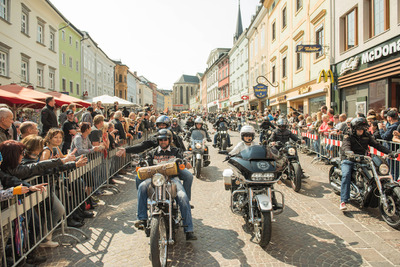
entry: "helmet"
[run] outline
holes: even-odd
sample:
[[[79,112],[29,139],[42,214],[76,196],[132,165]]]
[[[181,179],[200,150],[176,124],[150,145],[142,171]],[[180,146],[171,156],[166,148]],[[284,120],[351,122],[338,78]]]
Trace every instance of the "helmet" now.
[[[222,115],[218,115],[217,119],[219,120],[224,117]]]
[[[157,134],[157,141],[161,139],[167,139],[169,140],[169,144],[173,143],[172,142],[172,132],[170,130],[166,129],[160,129]]]
[[[280,118],[276,123],[276,124],[279,128],[284,129],[287,127],[288,123],[286,119],[282,118]]]
[[[255,131],[254,127],[249,125],[246,125],[241,128],[240,135],[243,142],[244,140],[243,136],[244,137],[246,135],[250,135],[252,136],[251,143],[254,139],[255,135]]]
[[[176,118],[172,118],[172,120],[170,121],[174,122],[178,122],[178,119]]]
[[[368,128],[369,127],[368,123],[366,119],[362,117],[357,117],[359,118],[354,118],[351,122],[351,128],[353,131],[358,130],[364,130]]]
[[[195,123],[196,124],[203,124],[203,120],[200,116],[199,118],[196,118]]]
[[[156,121],[156,127],[159,128],[159,124],[166,124],[166,128],[169,128],[171,123],[171,121],[169,117],[165,115],[162,115],[158,117]]]

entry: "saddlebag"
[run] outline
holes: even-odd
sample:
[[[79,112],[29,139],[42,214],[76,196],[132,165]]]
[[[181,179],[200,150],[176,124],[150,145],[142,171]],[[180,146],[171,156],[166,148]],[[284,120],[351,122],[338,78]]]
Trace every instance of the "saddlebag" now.
[[[176,163],[174,162],[170,162],[172,163],[168,163],[160,165],[145,167],[140,167],[137,171],[138,178],[141,180],[145,180],[152,177],[155,173],[159,173],[164,175],[165,176],[177,176],[178,174],[178,167]]]

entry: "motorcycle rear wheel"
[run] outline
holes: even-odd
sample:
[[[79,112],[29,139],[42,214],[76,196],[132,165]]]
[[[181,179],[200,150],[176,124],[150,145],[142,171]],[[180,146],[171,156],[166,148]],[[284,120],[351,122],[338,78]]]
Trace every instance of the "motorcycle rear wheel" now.
[[[299,163],[293,163],[289,166],[291,166],[290,175],[290,179],[292,187],[295,192],[299,192],[301,188],[301,181],[302,171],[300,167]]]
[[[255,227],[255,232],[256,242],[262,247],[266,247],[269,243],[271,239],[272,233],[272,226],[271,211],[267,211],[265,212],[261,212],[261,226],[256,228]]]
[[[195,170],[196,174],[196,178],[200,178],[201,172],[201,162],[202,164],[201,160],[196,160],[196,172]]]
[[[167,265],[168,245],[167,243],[168,241],[166,226],[166,222],[163,216],[156,215],[151,219],[150,242],[150,250],[152,265],[154,267],[163,267]]]
[[[388,209],[385,209],[382,203],[380,203],[379,207],[383,220],[390,226],[394,228],[399,230],[400,228],[400,187],[394,187],[390,192],[386,194],[388,202]]]

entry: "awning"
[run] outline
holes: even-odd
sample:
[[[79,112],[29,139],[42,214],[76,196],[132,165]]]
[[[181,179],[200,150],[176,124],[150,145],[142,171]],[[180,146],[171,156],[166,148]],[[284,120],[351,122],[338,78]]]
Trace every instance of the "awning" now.
[[[52,92],[45,93],[53,96],[54,96],[62,100],[68,101],[68,102],[77,104],[78,105],[82,106],[86,108],[92,105],[90,104],[92,103],[87,102],[83,100],[66,94],[61,93],[61,92],[54,91]]]
[[[3,90],[0,89],[0,103],[7,104],[10,108],[14,110],[20,108],[28,108],[39,109],[45,106],[45,103],[34,99],[32,99],[25,97]]]
[[[325,93],[326,92],[326,88],[321,88],[323,89],[320,89],[307,93],[300,95],[295,96],[287,99],[285,100],[289,101],[302,98],[313,95],[321,93]]]
[[[135,104],[121,98],[115,96],[103,95],[101,96],[95,97],[87,101],[90,102],[96,102],[101,101],[103,106],[111,106],[117,101],[120,107],[121,106],[134,106],[139,107],[139,105]]]

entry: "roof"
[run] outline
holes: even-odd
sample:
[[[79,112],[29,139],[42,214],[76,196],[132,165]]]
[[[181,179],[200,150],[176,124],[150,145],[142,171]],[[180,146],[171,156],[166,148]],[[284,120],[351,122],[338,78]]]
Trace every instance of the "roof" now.
[[[198,83],[200,82],[198,77],[196,76],[187,75],[183,74],[175,83]]]

